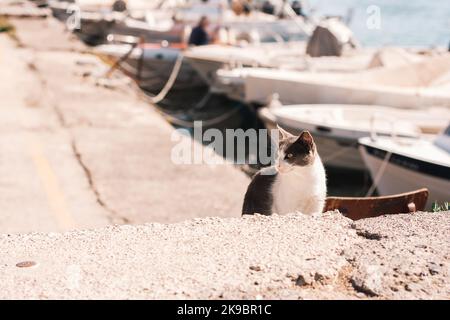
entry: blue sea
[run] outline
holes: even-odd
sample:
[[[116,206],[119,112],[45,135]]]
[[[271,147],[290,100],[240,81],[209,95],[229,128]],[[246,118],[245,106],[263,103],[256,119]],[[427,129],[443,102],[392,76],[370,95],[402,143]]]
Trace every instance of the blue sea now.
[[[448,48],[450,41],[450,0],[308,0],[304,2],[307,13],[313,10],[318,14],[347,16],[349,11],[353,11],[353,16],[349,25],[362,45],[373,47],[392,45],[411,47],[441,47]],[[379,15],[379,24],[375,21]]]

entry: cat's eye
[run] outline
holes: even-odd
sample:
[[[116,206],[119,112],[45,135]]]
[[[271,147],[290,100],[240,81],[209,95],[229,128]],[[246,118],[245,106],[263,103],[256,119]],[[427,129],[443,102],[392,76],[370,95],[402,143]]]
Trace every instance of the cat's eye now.
[[[286,158],[290,159],[291,157],[292,159],[293,155],[294,154],[290,153],[286,155]]]

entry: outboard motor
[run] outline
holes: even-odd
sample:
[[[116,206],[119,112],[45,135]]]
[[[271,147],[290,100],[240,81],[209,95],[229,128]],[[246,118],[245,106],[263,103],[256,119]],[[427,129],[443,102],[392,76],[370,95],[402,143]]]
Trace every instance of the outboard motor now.
[[[308,41],[306,51],[307,54],[312,57],[331,56],[341,56],[343,51],[346,46],[349,46],[353,48],[357,46],[356,42],[353,38],[353,34],[351,30],[337,18],[330,18],[320,22],[315,29],[313,33]]]

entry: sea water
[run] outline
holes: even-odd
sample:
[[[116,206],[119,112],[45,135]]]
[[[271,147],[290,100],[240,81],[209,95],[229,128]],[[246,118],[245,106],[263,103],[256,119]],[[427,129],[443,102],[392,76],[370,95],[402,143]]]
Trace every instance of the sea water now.
[[[441,47],[448,48],[450,41],[450,0],[306,0],[304,4],[306,13],[318,15],[337,15],[351,18],[349,25],[356,37],[363,46],[375,47],[388,46],[421,47]]]

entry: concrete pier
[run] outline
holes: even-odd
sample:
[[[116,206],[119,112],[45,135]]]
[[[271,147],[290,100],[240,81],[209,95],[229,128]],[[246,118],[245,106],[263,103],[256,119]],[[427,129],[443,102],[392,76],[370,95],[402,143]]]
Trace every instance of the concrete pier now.
[[[16,28],[16,41],[4,34],[0,34],[0,131],[0,191],[0,206],[4,213],[0,217],[0,232],[7,233],[42,231],[62,231],[103,226],[116,223],[173,222],[204,216],[239,217],[243,198],[248,179],[243,173],[228,164],[215,168],[204,165],[175,165],[171,160],[171,151],[176,142],[170,141],[174,129],[148,103],[142,100],[134,88],[126,84],[110,89],[96,84],[97,75],[109,69],[72,35],[64,30],[63,23],[49,19],[9,19]]]

